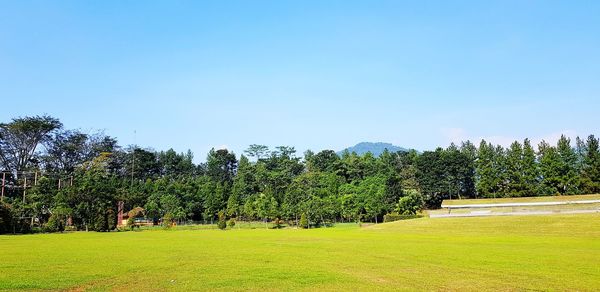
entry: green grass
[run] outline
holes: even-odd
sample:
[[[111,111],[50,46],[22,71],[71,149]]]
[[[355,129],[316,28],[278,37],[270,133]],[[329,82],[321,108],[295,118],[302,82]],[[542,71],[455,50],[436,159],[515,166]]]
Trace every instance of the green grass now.
[[[123,291],[166,290],[277,291],[300,290],[472,290],[570,290],[591,291],[600,289],[600,214],[574,215],[430,219],[426,218],[375,225],[359,228],[355,225],[307,230],[284,229],[280,230],[246,229],[222,231],[218,230],[150,230],[138,232],[45,234],[16,236],[0,236],[0,290],[108,290]]]
[[[545,202],[575,201],[580,200],[600,200],[600,194],[592,194],[590,195],[581,195],[549,196],[527,197],[501,198],[472,199],[454,200],[444,200],[442,204],[445,205],[458,205],[481,204],[511,203],[522,203]]]

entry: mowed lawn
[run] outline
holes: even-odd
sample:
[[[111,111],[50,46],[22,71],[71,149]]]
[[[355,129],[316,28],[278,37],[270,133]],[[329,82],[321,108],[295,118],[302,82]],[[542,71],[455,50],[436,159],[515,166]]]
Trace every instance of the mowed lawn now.
[[[155,290],[259,290],[264,291],[293,290],[521,290],[574,290],[587,291],[600,290],[600,214],[548,216],[418,219],[365,227],[347,226],[306,230],[285,229],[281,230],[247,229],[222,231],[218,230],[183,230],[99,233],[89,232],[11,236],[0,236],[0,290],[107,290],[130,291]]]

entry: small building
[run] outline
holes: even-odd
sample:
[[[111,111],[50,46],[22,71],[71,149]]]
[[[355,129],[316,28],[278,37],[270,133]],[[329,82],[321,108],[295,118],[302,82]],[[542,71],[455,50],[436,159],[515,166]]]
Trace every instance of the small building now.
[[[138,207],[134,208],[124,214],[122,204],[119,204],[118,222],[118,226],[126,226],[129,218],[134,218],[134,225],[139,226],[150,226],[154,225],[154,222],[145,217],[145,209]]]

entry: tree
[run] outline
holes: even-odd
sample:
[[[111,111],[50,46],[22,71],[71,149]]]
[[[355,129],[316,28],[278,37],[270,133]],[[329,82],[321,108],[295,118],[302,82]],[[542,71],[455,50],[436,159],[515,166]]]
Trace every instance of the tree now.
[[[90,150],[88,142],[88,135],[85,134],[78,131],[67,130],[63,131],[56,131],[53,137],[49,139],[45,144],[46,149],[46,153],[43,157],[46,170],[53,172],[59,172],[70,173],[74,171],[76,167],[88,160],[94,158],[90,156]]]
[[[422,153],[419,157],[416,164],[417,170],[417,179],[426,203],[428,207],[440,207],[442,200],[448,197],[448,184],[446,181],[446,172],[442,156],[443,149],[439,148],[434,151],[427,151]]]
[[[253,157],[257,159],[257,161],[261,159],[262,158],[267,156],[269,152],[269,148],[265,145],[251,144],[248,149],[244,151],[248,156]]]
[[[219,211],[218,216],[218,221],[217,225],[219,229],[224,230],[225,230],[227,226],[226,221],[225,212],[223,211]]]
[[[0,123],[0,158],[4,169],[12,171],[18,178],[18,172],[26,170],[35,154],[38,146],[51,138],[51,133],[56,130],[62,128],[62,124],[58,119],[48,116],[34,116],[32,117],[14,118],[11,123]]]
[[[369,218],[373,218],[376,224],[378,222],[378,217],[384,213],[390,207],[386,207],[384,200],[383,200],[385,192],[385,179],[380,176],[372,176],[366,178],[360,182],[359,187],[359,191],[361,198],[362,203],[365,211],[365,215]]]
[[[208,154],[207,158],[206,167],[206,174],[215,182],[219,184],[224,187],[224,193],[227,195],[223,197],[226,201],[229,189],[232,184],[235,175],[237,170],[237,160],[234,153],[230,152],[226,149],[221,149],[217,150],[211,149]]]
[[[523,149],[521,145],[518,141],[514,141],[511,145],[507,151],[506,161],[507,169],[506,168],[507,174],[507,186],[505,194],[511,197],[519,197],[524,195],[526,186],[524,181],[523,168],[524,170],[523,159]]]
[[[90,161],[85,163],[76,170],[75,177],[75,186],[65,189],[69,206],[73,211],[75,223],[86,230],[90,229],[98,231],[109,231],[116,223],[116,215],[114,211],[117,201],[115,197],[116,189],[115,177],[108,172],[107,167],[110,155],[104,154]]]
[[[396,206],[396,212],[402,215],[415,215],[423,209],[424,205],[423,197],[418,191],[414,190],[409,190],[405,196],[399,199],[398,203]]]
[[[340,159],[338,155],[332,150],[323,150],[315,155],[311,157],[311,158],[308,162],[311,166],[311,171],[335,172],[338,166]]]
[[[265,228],[268,228],[268,220],[276,216],[277,208],[277,202],[271,195],[261,194],[256,198],[255,204],[256,214],[264,220],[265,224]]]
[[[522,173],[523,179],[522,179],[524,186],[522,195],[527,196],[534,196],[538,195],[539,191],[539,187],[540,175],[538,163],[537,163],[534,149],[533,148],[529,139],[525,139],[523,145],[522,168]]]
[[[561,187],[560,171],[561,165],[560,158],[555,147],[550,146],[546,141],[541,141],[538,147],[539,150],[538,157],[540,167],[540,171],[542,179],[541,184],[541,192],[546,195],[553,195],[559,193],[562,188]]]
[[[581,177],[582,191],[585,193],[596,193],[600,192],[600,144],[599,140],[594,135],[590,135],[586,140],[585,145],[582,170],[581,171]]]
[[[299,225],[300,227],[305,229],[309,228],[309,225],[308,220],[306,214],[307,213],[302,213],[300,218]]]

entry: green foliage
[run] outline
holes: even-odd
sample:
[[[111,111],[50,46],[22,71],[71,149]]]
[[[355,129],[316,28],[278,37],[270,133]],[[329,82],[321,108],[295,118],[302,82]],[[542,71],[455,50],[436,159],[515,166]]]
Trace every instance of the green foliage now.
[[[45,231],[48,232],[63,232],[65,229],[65,224],[63,219],[62,217],[55,214],[51,215],[48,221],[45,226]]]
[[[234,228],[236,224],[236,222],[235,218],[230,218],[227,223],[228,227],[230,228]]]
[[[393,212],[395,213],[391,213],[384,215],[384,223],[397,221],[402,220],[414,219],[423,217],[423,215],[415,215],[417,214],[410,215],[406,215],[400,214]]]
[[[421,211],[424,207],[424,203],[422,195],[418,191],[414,190],[408,190],[405,196],[399,199],[399,201],[396,207],[396,212],[402,215],[415,215]]]
[[[162,224],[163,228],[168,229],[170,229],[172,226],[173,228],[174,219],[172,214],[171,213],[167,213],[163,216],[162,220]]]
[[[224,230],[226,229],[227,225],[225,214],[225,212],[223,211],[219,211],[218,216],[218,221],[217,225],[219,229]]]
[[[50,218],[51,211],[60,206],[68,209],[74,229],[106,231],[115,229],[117,202],[123,201],[127,210],[142,205],[146,210],[145,217],[157,223],[164,217],[170,217],[171,222],[196,221],[214,222],[219,211],[224,210],[226,216],[254,220],[263,220],[266,228],[276,218],[289,222],[298,220],[303,213],[315,227],[337,221],[361,221],[378,222],[384,215],[397,210],[397,204],[409,204],[405,189],[421,192],[426,208],[438,208],[444,199],[460,199],[532,196],[558,194],[567,195],[600,192],[600,142],[593,135],[584,140],[577,138],[574,147],[565,135],[554,146],[542,141],[535,150],[528,139],[513,142],[507,149],[482,140],[477,147],[468,140],[460,144],[421,153],[414,150],[398,152],[383,150],[377,157],[371,153],[359,154],[345,150],[340,157],[333,150],[305,151],[304,160],[296,155],[295,147],[279,146],[271,150],[267,146],[252,144],[246,152],[252,160],[243,155],[239,157],[226,149],[210,150],[205,163],[194,165],[191,150],[181,154],[171,150],[158,152],[133,146],[121,149],[115,139],[101,134],[85,134],[77,130],[64,130],[57,119],[43,116],[19,118],[0,125],[0,169],[7,172],[7,186],[19,186],[24,183],[23,170],[38,173],[37,182],[32,185],[33,176],[27,173],[28,185],[26,200],[22,200],[22,193],[15,188],[6,188],[5,201],[11,205],[10,212],[1,219],[3,232],[22,233],[41,228]],[[43,172],[61,175],[44,176]]]
[[[307,218],[306,213],[302,213],[299,223],[299,227],[304,228],[304,229],[309,228],[309,223]]]
[[[136,227],[135,223],[135,219],[134,217],[130,217],[127,219],[126,226],[131,230],[133,230],[135,226]]]
[[[12,226],[13,222],[11,206],[5,203],[1,202],[0,203],[0,234],[5,234],[11,232],[12,232]]]

